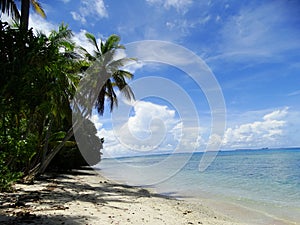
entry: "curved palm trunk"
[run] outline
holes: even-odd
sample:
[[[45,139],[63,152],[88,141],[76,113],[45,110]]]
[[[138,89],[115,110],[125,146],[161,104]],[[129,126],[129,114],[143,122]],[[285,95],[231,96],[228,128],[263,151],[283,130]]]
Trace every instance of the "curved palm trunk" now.
[[[35,179],[35,177],[39,175],[44,173],[50,163],[57,153],[63,148],[65,144],[73,135],[74,133],[73,128],[74,127],[70,128],[66,135],[59,145],[58,145],[53,149],[51,151],[48,155],[46,155],[43,161],[38,163],[33,169],[31,169],[29,173],[23,179],[24,182],[26,183],[30,182]]]
[[[71,127],[64,138],[59,145],[56,146],[45,158],[40,165],[40,166],[36,172],[36,174],[40,174],[44,173],[46,169],[52,160],[59,151],[63,148],[65,144],[73,135],[74,134],[73,127]]]
[[[21,3],[21,18],[20,20],[21,28],[25,30],[28,30],[29,22],[29,18],[30,4],[30,0],[22,0]]]

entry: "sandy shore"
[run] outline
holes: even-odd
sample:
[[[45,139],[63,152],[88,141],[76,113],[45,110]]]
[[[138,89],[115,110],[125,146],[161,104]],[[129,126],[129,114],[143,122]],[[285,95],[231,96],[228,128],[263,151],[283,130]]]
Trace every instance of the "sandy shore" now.
[[[146,189],[122,185],[109,181],[92,170],[81,170],[70,173],[52,176],[48,175],[37,181],[32,185],[15,184],[15,193],[1,193],[0,208],[1,212],[0,219],[0,224],[70,224],[74,225],[79,224],[99,224],[103,225],[110,224],[139,224],[137,225],[150,224],[156,225],[165,224],[170,224],[174,225],[185,224],[210,224],[217,225],[242,224],[215,212],[200,203],[195,203],[179,200],[156,194]]]

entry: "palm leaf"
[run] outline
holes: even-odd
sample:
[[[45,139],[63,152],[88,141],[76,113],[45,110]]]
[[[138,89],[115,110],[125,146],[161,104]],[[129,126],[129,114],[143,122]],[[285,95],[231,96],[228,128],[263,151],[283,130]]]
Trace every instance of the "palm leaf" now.
[[[133,58],[122,58],[120,59],[111,61],[107,66],[108,67],[112,69],[115,68],[117,70],[119,70],[119,68],[129,64],[133,62],[132,61],[136,60]]]
[[[84,35],[88,38],[89,42],[93,44],[96,48],[99,54],[100,52],[101,54],[99,47],[98,47],[96,39],[94,35],[89,33],[87,33]]]
[[[134,100],[135,98],[134,94],[132,90],[128,84],[126,82],[125,77],[126,77],[130,79],[134,76],[132,74],[126,71],[121,71],[117,71],[113,76],[114,81],[113,86],[119,87],[118,88],[125,97],[129,100]]]
[[[111,111],[118,106],[118,99],[115,90],[115,88],[119,89],[124,96],[129,100],[134,99],[134,95],[131,89],[127,84],[126,79],[132,79],[134,75],[129,72],[124,70],[119,69],[123,67],[136,60],[132,58],[126,58],[116,59],[116,54],[118,49],[125,49],[124,46],[119,44],[120,40],[120,37],[116,35],[112,35],[104,42],[101,41],[98,46],[95,36],[89,33],[86,33],[86,36],[90,43],[92,43],[96,49],[91,56],[85,49],[81,49],[89,60],[99,62],[94,65],[99,65],[99,67],[92,68],[93,70],[91,74],[95,74],[96,76],[92,78],[98,81],[96,87],[97,92],[94,91],[82,90],[82,95],[88,97],[94,105],[100,115],[103,115],[105,103],[108,103]],[[99,79],[99,77],[106,77],[108,74],[109,78],[104,82],[103,79]],[[93,90],[93,85],[88,80],[89,86]]]
[[[39,14],[44,18],[46,18],[46,15],[44,11],[39,2],[35,0],[31,0],[31,3],[35,11]]]
[[[6,13],[9,16],[11,14],[13,19],[17,20],[18,22],[20,19],[20,14],[18,9],[14,1],[12,0],[1,0],[0,3],[0,8],[2,13]]]
[[[98,94],[96,103],[95,108],[96,108],[98,113],[101,115],[103,115],[104,111],[105,94],[105,90],[103,87],[100,91],[100,93]]]
[[[109,37],[106,41],[101,50],[104,55],[105,53],[112,50],[113,49],[124,48],[124,46],[119,45],[120,39],[121,38],[117,35],[114,34],[110,36]]]
[[[123,70],[119,70],[118,73],[118,75],[122,75],[120,76],[125,77],[129,79],[133,79],[134,75],[131,73],[127,71]]]
[[[114,107],[117,106],[118,106],[118,102],[116,93],[114,92],[113,85],[110,79],[108,79],[106,83],[106,90],[107,88],[106,97],[107,97],[110,104],[110,111],[112,112]]]

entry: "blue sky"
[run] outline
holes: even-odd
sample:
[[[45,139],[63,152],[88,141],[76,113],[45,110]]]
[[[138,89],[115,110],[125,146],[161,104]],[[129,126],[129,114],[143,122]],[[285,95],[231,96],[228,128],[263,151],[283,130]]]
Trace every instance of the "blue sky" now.
[[[55,28],[62,22],[69,24],[75,35],[74,39],[78,44],[89,47],[84,35],[87,31],[93,33],[99,39],[105,40],[111,34],[120,34],[123,44],[146,40],[158,40],[167,41],[185,47],[200,57],[211,70],[220,85],[226,105],[226,126],[222,140],[222,149],[300,146],[300,4],[299,0],[257,0],[251,1],[241,0],[237,1],[229,0],[202,1],[190,0],[135,0],[127,1],[105,0],[58,0],[48,1],[40,0],[48,18],[44,20],[32,12],[30,25],[46,33]],[[182,125],[175,105],[167,99],[159,99],[159,93],[162,87],[157,86],[158,97],[143,99],[132,105],[132,113],[128,117],[127,123],[134,135],[141,138],[151,135],[149,122],[155,118],[165,122],[165,136],[156,149],[149,149],[145,146],[134,146],[145,151],[130,151],[130,144],[134,145],[134,139],[127,145],[115,137],[117,133],[111,124],[111,116],[108,112],[101,118],[95,116],[92,118],[99,130],[99,135],[105,138],[105,155],[110,156],[132,154],[154,153],[164,151],[171,151],[180,141]],[[179,85],[190,97],[198,113],[199,125],[187,125],[193,134],[182,146],[182,151],[188,151],[192,149],[203,150],[207,144],[211,126],[210,108],[204,93],[188,75],[173,66],[156,63],[142,63],[130,68],[135,74],[134,82],[149,76],[162,77]],[[177,92],[170,89],[169,93]]]

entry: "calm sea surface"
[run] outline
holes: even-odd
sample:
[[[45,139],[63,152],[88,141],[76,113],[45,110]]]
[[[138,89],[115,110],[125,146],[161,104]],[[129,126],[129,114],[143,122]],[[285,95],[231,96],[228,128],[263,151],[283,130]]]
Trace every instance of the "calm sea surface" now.
[[[199,171],[199,163],[204,153],[195,153],[191,155],[183,154],[172,155],[171,161],[165,160],[170,158],[170,155],[159,155],[113,159],[103,159],[98,166],[101,170],[101,173],[111,179],[115,179],[124,183],[133,184],[139,180],[142,185],[145,180],[153,180],[153,187],[160,193],[182,197],[191,198],[197,201],[197,199],[214,199],[219,202],[223,202],[222,207],[224,211],[234,211],[232,206],[242,207],[263,216],[270,217],[284,222],[294,224],[300,224],[300,149],[270,149],[265,150],[250,150],[228,151],[219,152],[216,158],[204,172]],[[258,221],[249,221],[255,223],[268,224],[258,217]],[[178,168],[181,164],[183,165],[179,171]],[[155,177],[163,178],[155,180]],[[227,205],[229,202],[231,206]]]

